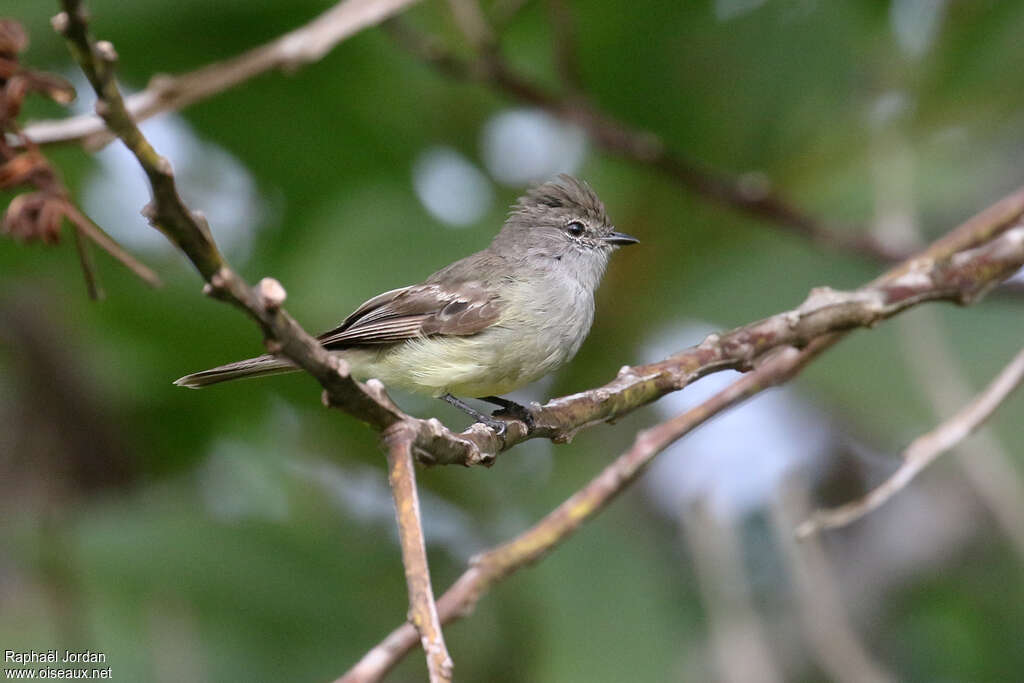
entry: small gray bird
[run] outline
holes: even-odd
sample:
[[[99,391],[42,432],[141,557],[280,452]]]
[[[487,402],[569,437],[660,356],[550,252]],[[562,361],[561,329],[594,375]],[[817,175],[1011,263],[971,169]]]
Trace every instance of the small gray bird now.
[[[592,326],[595,294],[610,255],[618,246],[637,243],[634,237],[615,231],[599,198],[586,183],[564,174],[557,180],[531,189],[512,206],[508,220],[489,246],[434,273],[422,283],[389,291],[368,300],[335,328],[317,337],[324,347],[341,355],[357,379],[378,378],[387,385],[443,399],[502,434],[505,424],[472,408],[455,396],[474,397],[501,406],[506,413],[530,421],[527,409],[499,396],[534,381],[562,366],[575,355]],[[288,360],[265,355],[181,377],[174,383],[194,389],[229,380],[296,371]]]

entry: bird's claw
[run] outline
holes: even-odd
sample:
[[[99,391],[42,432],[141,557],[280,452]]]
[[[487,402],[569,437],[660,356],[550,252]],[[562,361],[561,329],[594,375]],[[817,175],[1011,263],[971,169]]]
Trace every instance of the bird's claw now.
[[[535,428],[536,424],[533,414],[528,408],[522,405],[514,403],[510,405],[499,409],[492,413],[493,416],[504,415],[523,422],[526,426],[529,433]]]
[[[491,417],[481,416],[478,422],[492,429],[499,438],[503,438],[507,431],[507,424],[505,421]]]

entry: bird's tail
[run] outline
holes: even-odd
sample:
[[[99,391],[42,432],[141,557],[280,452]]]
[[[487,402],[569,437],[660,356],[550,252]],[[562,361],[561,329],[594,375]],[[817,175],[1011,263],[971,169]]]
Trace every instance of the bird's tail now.
[[[247,359],[184,376],[175,381],[175,385],[196,389],[221,382],[243,378],[256,377],[292,372],[299,370],[291,362],[268,355],[263,355],[258,357]]]

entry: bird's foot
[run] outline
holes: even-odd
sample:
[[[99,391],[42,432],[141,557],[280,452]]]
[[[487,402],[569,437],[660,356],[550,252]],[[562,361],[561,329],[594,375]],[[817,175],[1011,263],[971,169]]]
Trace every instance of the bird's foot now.
[[[500,438],[504,438],[507,431],[507,424],[505,421],[489,416],[481,414],[477,419],[477,422],[489,427],[495,431],[496,435]]]
[[[500,406],[500,409],[493,412],[492,416],[504,415],[522,421],[527,427],[527,431],[530,432],[535,428],[536,422],[533,414],[530,408],[510,400],[495,396],[482,397],[481,400]]]
[[[507,430],[507,422],[485,414],[478,411],[461,400],[449,394],[444,394],[441,399],[474,418],[476,422],[483,424],[492,429],[499,438],[503,438]]]

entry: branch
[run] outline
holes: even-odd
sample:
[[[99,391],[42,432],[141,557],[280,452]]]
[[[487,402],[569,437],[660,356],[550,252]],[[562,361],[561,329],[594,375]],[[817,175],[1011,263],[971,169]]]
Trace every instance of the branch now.
[[[440,622],[466,613],[492,584],[538,558],[568,537],[633,481],[659,451],[715,414],[768,387],[788,380],[853,327],[873,324],[920,302],[943,299],[971,304],[1024,263],[1024,227],[1014,227],[1024,212],[1024,189],[1014,194],[959,227],[920,255],[852,293],[818,289],[798,309],[707,339],[702,344],[655,364],[624,369],[616,380],[604,387],[555,400],[535,410],[538,427],[530,431],[520,420],[511,420],[504,440],[480,424],[455,435],[436,420],[419,420],[404,414],[389,400],[379,382],[360,383],[350,377],[346,363],[326,351],[281,308],[286,294],[279,283],[266,277],[254,289],[230,269],[219,252],[201,215],[190,210],[180,199],[170,164],[149,145],[127,109],[112,73],[116,55],[111,44],[90,38],[80,0],[62,0],[66,11],[55,18],[55,27],[66,36],[74,55],[98,94],[97,110],[109,128],[128,146],[148,176],[153,194],[146,216],[187,255],[207,282],[206,292],[243,308],[263,329],[270,352],[282,355],[314,376],[324,388],[324,403],[341,408],[381,431],[402,422],[404,459],[414,452],[422,461],[435,463],[490,464],[498,453],[527,438],[544,437],[566,442],[581,428],[611,420],[711,372],[726,368],[755,369],[704,404],[637,436],[633,448],[607,467],[598,477],[526,533],[482,555],[436,605]],[[417,642],[415,629],[407,624],[363,659],[347,680],[374,680]]]
[[[847,293],[824,288],[815,289],[800,307],[726,332],[710,335],[700,344],[653,364],[623,368],[615,380],[599,388],[552,400],[534,410],[535,428],[530,432],[510,429],[505,449],[526,438],[545,437],[559,442],[568,441],[579,429],[615,419],[670,392],[679,390],[705,375],[725,369],[747,370],[770,350],[787,345],[805,347],[815,339],[861,327],[870,327],[908,308],[926,301],[944,300],[962,304],[971,304],[1024,264],[1024,227],[1007,228],[1024,215],[1024,188],[976,216],[922,253],[859,289]]]
[[[727,332],[710,335],[701,343],[657,363],[623,368],[617,378],[604,386],[556,399],[533,409],[534,427],[530,431],[522,421],[510,420],[505,439],[500,439],[490,430],[477,425],[462,434],[438,433],[432,441],[418,439],[426,464],[491,464],[498,453],[530,438],[548,438],[559,443],[570,441],[579,430],[616,419],[671,392],[679,390],[703,376],[726,369],[747,370],[768,353],[782,346],[806,347],[815,340],[862,327],[870,327],[922,302],[944,300],[966,305],[974,302],[1024,265],[1024,227],[1012,227],[1024,214],[1024,188],[967,221],[921,254],[857,290],[842,292],[826,288],[815,289],[800,307]]]
[[[754,176],[729,178],[668,152],[658,136],[615,120],[578,95],[558,97],[514,74],[494,48],[494,35],[473,0],[450,0],[463,31],[488,55],[478,64],[459,60],[428,39],[403,30],[403,43],[426,61],[455,77],[486,82],[510,95],[582,126],[599,146],[612,154],[656,168],[684,187],[712,201],[732,207],[776,224],[817,244],[890,261],[898,260],[907,254],[872,237],[828,226],[785,201]],[[234,58],[175,77],[155,76],[146,89],[125,99],[127,110],[137,122],[167,111],[177,111],[273,69],[293,70],[319,59],[343,39],[394,14],[418,0],[344,0],[307,24]],[[111,135],[98,115],[84,115],[65,119],[32,123],[23,132],[36,143],[83,142],[92,149],[109,143]],[[578,69],[568,47],[559,47],[559,64],[566,77],[576,81]],[[563,30],[570,18],[557,2],[551,8],[554,19]]]
[[[801,351],[788,346],[769,357],[758,367],[702,404],[637,435],[632,447],[610,464],[584,487],[532,527],[512,540],[474,558],[469,569],[437,601],[441,620],[445,624],[468,615],[483,594],[495,584],[522,568],[537,561],[553,548],[570,536],[586,521],[596,515],[643,472],[656,455],[680,438],[719,413],[770,387],[787,381],[828,345],[821,341]],[[416,645],[416,630],[405,623],[390,634],[335,683],[368,683],[379,680],[406,654]]]
[[[483,51],[475,61],[463,59],[432,37],[424,35],[397,21],[385,23],[398,43],[422,61],[454,79],[485,84],[513,99],[532,105],[583,128],[595,144],[606,152],[657,170],[684,188],[708,200],[772,223],[778,227],[818,245],[839,251],[847,251],[876,260],[897,261],[907,257],[905,250],[893,248],[871,235],[835,227],[811,216],[775,192],[763,178],[752,174],[734,178],[714,171],[697,162],[671,152],[661,138],[652,132],[631,126],[606,113],[575,91],[568,96],[559,95],[531,81],[514,71],[497,50]]]
[[[410,610],[409,619],[419,634],[426,657],[431,683],[451,683],[453,664],[445,645],[432,589],[423,534],[411,447],[415,437],[415,428],[402,423],[397,423],[383,433],[388,452],[389,479],[393,494],[409,596]]]
[[[799,538],[805,538],[822,530],[844,526],[859,519],[880,506],[905,487],[916,477],[918,473],[981,426],[1021,383],[1024,378],[1024,350],[1022,350],[974,400],[948,420],[929,432],[915,439],[902,454],[903,463],[887,480],[862,498],[833,509],[819,510],[797,527],[796,533]]]
[[[981,431],[954,451],[954,462],[1019,555],[1024,561],[1024,480],[1013,458],[993,431]],[[938,311],[930,310],[926,314],[900,318],[899,332],[904,347],[903,356],[914,379],[931,405],[931,411],[937,419],[954,413],[971,400],[974,394],[961,360],[955,355],[952,343],[944,336]],[[800,520],[788,529],[790,535]]]
[[[439,615],[443,625],[470,613],[481,596],[494,585],[562,543],[638,477],[654,457],[673,442],[717,414],[764,389],[790,380],[818,355],[840,341],[852,324],[871,324],[928,298],[928,283],[960,303],[970,303],[1024,263],[1024,227],[1012,227],[1024,216],[1024,187],[963,223],[916,257],[900,265],[860,289],[846,295],[822,289],[798,309],[719,335],[712,335],[701,344],[655,364],[622,369],[619,378],[606,386],[552,401],[535,411],[535,419],[547,420],[541,430],[552,430],[564,440],[584,426],[612,419],[715,370],[731,367],[755,369],[699,406],[637,436],[632,448],[614,461],[584,487],[526,532],[472,560],[470,567],[438,600]],[[368,683],[380,679],[416,645],[416,630],[405,623],[386,637],[335,683]],[[793,344],[804,325],[807,333],[821,323],[816,335],[800,351]],[[555,414],[566,420],[561,432],[550,424]]]
[[[15,196],[3,212],[0,232],[28,242],[37,240],[53,244],[59,241],[62,226],[65,218],[73,224],[73,237],[89,295],[93,299],[103,298],[103,293],[96,276],[94,263],[86,238],[90,239],[151,286],[160,286],[160,281],[154,272],[134,258],[82,213],[74,204],[58,172],[32,141],[26,137],[17,121],[25,98],[30,93],[43,94],[59,104],[67,105],[75,98],[74,88],[63,78],[31,69],[20,64],[19,55],[28,46],[28,37],[21,25],[12,19],[0,19],[0,190],[30,186],[35,191]]]
[[[74,224],[76,231],[87,237],[112,257],[118,261],[151,287],[159,287],[163,285],[156,273],[125,250],[114,239],[68,200],[64,215]]]
[[[265,72],[278,69],[290,72],[320,59],[339,43],[361,30],[377,24],[419,0],[343,0],[304,26],[286,33],[272,41],[228,60],[212,64],[179,76],[155,76],[146,89],[124,99],[127,111],[135,121],[140,122],[163,112],[176,111],[231,88]],[[85,142],[89,148],[101,147],[113,139],[102,119],[95,115],[83,115],[57,120],[38,121],[26,127],[23,133],[38,145],[62,142]]]
[[[255,288],[249,286],[225,262],[212,238],[203,215],[189,209],[180,198],[170,163],[156,152],[141,132],[127,109],[114,77],[115,50],[109,42],[95,42],[89,34],[81,0],[61,0],[65,10],[54,18],[54,27],[67,38],[73,55],[82,68],[97,94],[97,111],[110,129],[123,141],[145,171],[152,190],[152,200],[143,211],[151,223],[168,237],[191,261],[207,282],[204,291],[211,296],[231,302],[244,310],[263,328],[269,350],[284,356],[314,376],[325,389],[325,403],[342,408],[381,431],[399,421],[414,419],[405,415],[388,399],[379,385],[365,385],[351,378],[345,362],[332,356],[282,309],[286,291],[275,280],[265,279]],[[437,421],[416,421],[418,432],[417,444],[423,442],[446,454],[447,450],[435,442],[446,441],[448,450],[466,447],[464,441],[452,436]],[[473,457],[465,455],[468,463]]]
[[[104,292],[97,279],[96,275],[94,262],[89,247],[80,229],[74,228],[72,231],[76,249],[85,280],[88,296],[93,300],[99,300],[104,298]]]
[[[325,389],[324,403],[343,409],[381,431],[400,421],[416,425],[415,454],[424,464],[492,464],[499,453],[528,438],[542,437],[565,443],[582,428],[612,420],[708,374],[725,368],[746,369],[767,352],[782,345],[804,346],[817,336],[877,322],[921,301],[943,298],[968,304],[1022,265],[1020,236],[1009,229],[1024,213],[1024,188],[976,216],[915,259],[906,262],[867,287],[847,294],[820,289],[800,308],[705,340],[702,344],[659,363],[623,369],[614,381],[597,389],[554,400],[536,410],[536,428],[530,431],[522,421],[511,419],[504,439],[479,423],[456,435],[436,420],[418,420],[403,413],[388,398],[379,383],[362,384],[349,376],[346,363],[328,353],[280,307],[285,293],[275,281],[265,281],[273,297],[264,296],[263,288],[253,289],[228,267],[214,244],[203,216],[188,209],[179,197],[170,164],[150,146],[127,111],[113,76],[114,51],[110,43],[91,44],[78,0],[63,0],[69,11],[58,16],[55,25],[68,36],[74,53],[100,97],[97,107],[110,129],[118,134],[144,167],[154,193],[146,215],[187,255],[208,282],[208,293],[241,306],[264,330],[270,350],[285,357],[314,376]]]

